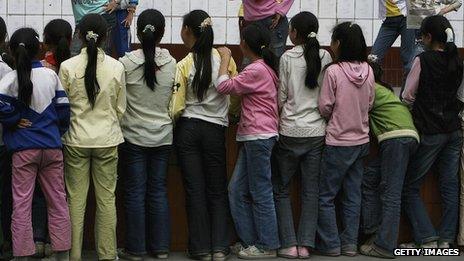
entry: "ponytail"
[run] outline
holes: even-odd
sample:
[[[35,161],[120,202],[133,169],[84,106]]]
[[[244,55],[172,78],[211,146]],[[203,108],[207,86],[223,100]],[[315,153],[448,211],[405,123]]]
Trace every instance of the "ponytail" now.
[[[107,33],[108,26],[105,20],[101,15],[95,14],[89,14],[84,16],[80,22],[79,25],[80,38],[84,43],[88,60],[85,72],[84,80],[87,96],[92,108],[95,106],[96,99],[98,94],[100,90],[100,86],[98,82],[97,75],[97,62],[99,50],[100,45],[105,42],[105,38]]]
[[[33,59],[37,56],[40,48],[39,37],[37,33],[31,28],[23,28],[16,31],[12,36],[10,44],[10,47],[14,56],[16,66],[18,85],[18,98],[24,105],[29,106],[31,102],[33,91],[33,84],[31,80],[32,63]]]
[[[71,56],[70,48],[70,44],[72,37],[72,28],[70,24],[66,20],[60,19],[54,19],[47,24],[44,29],[44,42],[54,54],[55,59],[57,63],[56,66],[58,72],[62,62],[70,58]]]
[[[192,83],[192,88],[196,95],[198,100],[202,101],[207,92],[212,81],[212,51],[214,39],[214,33],[212,27],[212,22],[210,16],[205,11],[199,10],[195,10],[184,16],[184,25],[191,29],[196,38],[196,42],[192,48],[195,70],[195,74]]]
[[[141,43],[145,59],[144,68],[144,78],[147,85],[151,90],[155,90],[155,84],[157,84],[156,71],[159,69],[155,62],[156,52],[156,47],[159,42],[164,34],[165,26],[165,19],[163,15],[158,11],[154,9],[147,9],[141,13],[137,20],[138,36]]]
[[[275,73],[278,74],[278,67],[279,62],[277,57],[272,50],[271,50],[269,45],[263,47],[260,55],[268,66],[272,68]]]
[[[55,58],[57,62],[57,70],[59,71],[62,62],[63,62],[71,57],[70,47],[69,46],[69,41],[65,37],[61,37],[56,47],[55,56]]]
[[[248,46],[253,53],[258,56],[262,58],[267,65],[273,69],[276,74],[278,74],[278,59],[274,52],[271,50],[270,45],[271,42],[269,30],[261,26],[256,23],[254,23],[245,27],[242,32],[242,37],[244,41]]]

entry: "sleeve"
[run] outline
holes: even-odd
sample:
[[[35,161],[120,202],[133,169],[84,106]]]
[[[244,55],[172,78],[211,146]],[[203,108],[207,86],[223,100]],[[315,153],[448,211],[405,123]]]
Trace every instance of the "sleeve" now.
[[[460,86],[457,92],[457,96],[458,100],[459,100],[464,103],[464,78],[463,81],[462,81]],[[464,76],[464,73],[463,74]]]
[[[289,76],[287,70],[288,64],[287,66],[287,61],[283,55],[280,61],[279,72],[279,82],[278,97],[278,101],[279,109],[282,109],[287,100],[288,94],[287,96],[288,90],[288,80]]]
[[[240,96],[235,95],[231,95],[230,97],[230,101],[229,114],[231,117],[238,118],[240,114],[241,110],[241,100]],[[229,65],[228,71],[230,76],[234,77],[238,75],[237,66],[233,58],[231,58]]]
[[[420,58],[416,57],[414,61],[411,69],[406,80],[405,87],[401,97],[404,103],[408,105],[412,105],[414,103],[416,95],[419,85],[419,79],[421,71],[421,67]]]
[[[324,76],[323,83],[319,100],[319,110],[321,114],[324,118],[330,118],[333,111],[334,103],[335,105],[336,93],[336,81],[335,77],[331,71],[327,70]]]
[[[462,5],[462,0],[443,0],[442,3],[443,4],[444,4],[451,8],[455,11],[458,11]]]
[[[57,114],[58,118],[58,123],[60,134],[61,135],[63,135],[69,129],[70,121],[70,107],[69,100],[65,91],[61,83],[59,78],[57,76],[56,81],[56,83],[54,103],[55,110]]]
[[[10,86],[9,80],[4,78],[0,82],[0,121],[5,127],[9,128],[13,128],[17,125],[21,118],[20,105],[17,98],[10,96],[7,92],[7,86]]]
[[[186,92],[187,84],[188,84],[187,77],[188,73],[185,65],[185,61],[182,61],[177,64],[173,89],[173,92],[170,103],[169,108],[170,117],[174,120],[177,120],[181,115],[185,109]]]
[[[69,73],[66,67],[62,65],[60,68],[58,75],[59,75],[60,83],[61,83],[63,88],[66,93],[69,93]]]
[[[286,16],[293,4],[294,0],[275,0],[277,1],[276,12],[277,13],[283,16]]]
[[[371,111],[374,105],[375,99],[375,81],[373,77],[371,84],[372,87],[370,88],[369,101],[369,111]],[[372,73],[371,75],[373,75]]]
[[[230,94],[241,95],[251,93],[255,91],[256,87],[256,77],[255,75],[260,72],[253,69],[249,67],[245,68],[241,73],[231,79],[228,75],[223,75],[218,77],[216,87],[218,92],[224,94]]]
[[[121,70],[118,82],[117,97],[117,108],[116,108],[118,120],[121,121],[123,117],[126,110],[127,101],[126,98],[126,88],[125,77],[125,73],[124,69],[121,69]]]

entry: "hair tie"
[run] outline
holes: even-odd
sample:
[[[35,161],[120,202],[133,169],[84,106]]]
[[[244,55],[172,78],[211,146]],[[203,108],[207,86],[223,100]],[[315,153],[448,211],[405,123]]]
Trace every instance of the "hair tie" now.
[[[317,33],[313,32],[310,32],[307,37],[310,38],[316,38],[317,37]]]
[[[22,43],[22,42],[18,44],[19,46],[26,47],[25,43]]]
[[[154,32],[156,31],[155,27],[153,25],[149,24],[147,24],[143,30],[143,33],[145,33],[149,31]]]
[[[373,54],[369,54],[368,57],[368,61],[372,63],[376,63],[378,59],[378,56]]]
[[[351,22],[350,23],[349,27],[351,28],[354,24],[355,23]]]
[[[447,28],[445,31],[445,32],[447,36],[447,43],[453,43],[454,41],[454,33],[452,29],[453,28]]]
[[[89,41],[93,39],[96,43],[98,41],[99,35],[95,33],[92,31],[87,31],[86,38],[87,41]]]
[[[262,45],[261,47],[261,51],[262,50],[266,48],[266,45]]]
[[[207,18],[203,20],[204,21],[200,24],[199,28],[200,27],[201,32],[203,32],[206,27],[211,26],[212,26],[212,21],[211,17],[207,17]]]

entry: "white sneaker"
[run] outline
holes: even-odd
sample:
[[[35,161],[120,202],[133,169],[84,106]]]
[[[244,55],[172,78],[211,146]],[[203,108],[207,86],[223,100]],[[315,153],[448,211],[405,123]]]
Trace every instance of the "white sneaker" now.
[[[230,246],[230,250],[232,254],[237,255],[238,255],[240,251],[244,250],[245,248],[241,242],[236,242],[234,245]]]
[[[438,244],[438,248],[440,248],[445,249],[450,248],[450,243],[448,242],[439,242]]]
[[[433,242],[429,242],[422,245],[422,248],[438,248],[438,246],[437,241],[431,241]]]
[[[413,242],[409,242],[407,243],[403,243],[399,245],[399,248],[405,248],[403,249],[414,248],[420,248],[420,246]]]
[[[276,251],[274,250],[263,250],[258,248],[254,246],[251,246],[239,252],[238,257],[238,258],[243,259],[251,260],[262,259],[276,258],[277,256]]]

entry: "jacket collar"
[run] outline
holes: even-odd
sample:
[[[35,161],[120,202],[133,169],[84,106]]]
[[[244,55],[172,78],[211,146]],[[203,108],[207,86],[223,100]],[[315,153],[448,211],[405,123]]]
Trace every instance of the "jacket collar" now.
[[[160,67],[167,64],[167,63],[171,62],[172,58],[168,50],[156,47],[155,52],[155,61],[156,65]],[[127,54],[128,59],[135,63],[136,64],[141,65],[145,63],[145,59],[142,48],[134,51]]]

